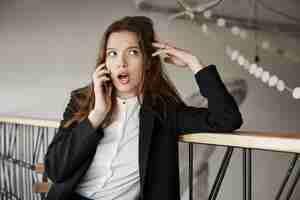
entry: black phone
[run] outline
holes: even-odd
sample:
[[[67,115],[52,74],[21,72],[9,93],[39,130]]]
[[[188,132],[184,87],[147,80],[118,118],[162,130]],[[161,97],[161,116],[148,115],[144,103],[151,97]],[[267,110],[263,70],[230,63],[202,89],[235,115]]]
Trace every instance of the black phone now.
[[[106,81],[105,82],[103,85],[104,89],[104,93],[107,93],[109,89],[109,87],[111,87],[112,82],[111,82],[111,78],[110,74],[106,74],[105,76],[109,78],[110,78],[110,80]],[[105,64],[104,68],[107,69],[106,65]]]

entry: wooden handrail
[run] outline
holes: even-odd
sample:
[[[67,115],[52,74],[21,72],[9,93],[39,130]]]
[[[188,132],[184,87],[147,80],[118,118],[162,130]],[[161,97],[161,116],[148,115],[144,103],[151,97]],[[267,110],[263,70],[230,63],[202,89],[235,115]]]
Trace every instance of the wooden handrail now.
[[[58,128],[59,126],[60,121],[59,120],[45,119],[33,118],[23,117],[19,117],[13,116],[15,117],[9,116],[0,116],[0,122],[11,123],[26,125],[38,126],[41,127]]]
[[[296,133],[267,132],[249,131],[237,131],[233,133],[205,133],[187,134],[183,134],[178,137],[180,142],[195,143],[208,144],[226,146],[231,146],[236,147],[256,149],[274,151],[287,152],[296,153],[300,153],[300,132]]]
[[[181,134],[178,138],[180,142],[195,143],[209,144],[218,145],[239,147],[246,148],[260,149],[265,150],[276,151],[289,152],[300,153],[300,132],[296,133],[272,132],[246,131],[237,131],[233,133],[207,133]],[[19,124],[37,126],[43,127],[58,128],[60,121],[58,120],[21,117],[0,116],[0,122],[12,123]]]
[[[47,182],[40,182],[38,183],[34,183],[32,187],[33,192],[36,193],[48,193],[49,189],[51,186],[52,185]]]

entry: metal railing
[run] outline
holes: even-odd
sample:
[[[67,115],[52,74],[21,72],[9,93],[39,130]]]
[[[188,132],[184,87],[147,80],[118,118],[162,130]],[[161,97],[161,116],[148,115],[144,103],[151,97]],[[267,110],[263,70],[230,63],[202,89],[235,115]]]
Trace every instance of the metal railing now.
[[[33,193],[32,188],[33,184],[42,180],[42,175],[35,174],[35,164],[43,162],[43,158],[46,152],[49,142],[52,138],[58,126],[58,122],[51,120],[45,120],[11,117],[0,117],[0,199],[10,200],[8,199],[17,200],[39,200],[45,198],[45,194]]]
[[[52,120],[36,119],[21,117],[0,117],[0,199],[40,200],[46,198],[46,192],[50,186],[49,182],[45,181],[44,170],[37,170],[36,166],[43,166],[43,159],[46,153],[48,145],[49,145],[59,126],[59,120]],[[213,152],[215,148],[211,146],[206,148],[198,147],[200,148],[195,147],[194,152],[199,155],[200,159],[195,158],[194,161],[194,187],[196,188],[194,191],[194,196],[198,199],[206,199],[208,188],[208,158]],[[188,172],[189,168],[188,161],[188,145],[183,143],[178,144],[180,161],[179,159],[180,177],[180,189],[182,199],[188,199],[189,184],[188,179]]]
[[[290,179],[293,172],[300,153],[300,133],[272,133],[252,131],[244,132],[246,131],[237,131],[233,133],[213,133],[185,134],[179,135],[179,141],[189,143],[190,162],[189,163],[190,171],[189,177],[191,185],[193,182],[193,144],[203,144],[223,146],[227,147],[227,151],[225,152],[224,157],[213,185],[208,200],[215,200],[217,196],[232,156],[235,147],[243,150],[243,200],[253,200],[252,193],[252,151],[253,149],[269,151],[293,153],[294,155],[290,162],[288,170],[284,179],[276,195],[275,200],[279,200],[282,196],[283,192],[286,187],[288,182]],[[284,199],[289,200],[294,192],[295,187],[299,180],[300,176],[300,168],[299,168],[289,188]],[[193,187],[190,187],[190,200],[193,200]]]
[[[57,130],[59,124],[59,120],[47,120],[12,117],[0,117],[0,199],[33,200],[45,199],[46,193],[33,193],[33,187],[34,183],[43,182],[44,177],[40,174],[36,173],[35,169],[36,163],[42,163],[49,144]],[[188,148],[184,150],[188,155],[189,160],[187,168],[189,176],[186,184],[189,189],[189,200],[198,195],[195,195],[195,172],[194,166],[200,150],[195,148],[195,144],[204,144],[226,146],[227,150],[224,155],[220,168],[208,198],[209,200],[216,199],[235,147],[243,150],[243,200],[252,200],[252,150],[255,149],[271,151],[287,152],[295,154],[290,163],[287,173],[276,195],[276,200],[280,199],[294,169],[300,153],[300,133],[270,133],[253,131],[249,132],[238,131],[233,133],[213,133],[185,134],[180,135],[178,139],[180,144],[187,143]],[[287,193],[286,199],[290,199],[300,176],[300,168],[298,170],[291,186]],[[198,171],[203,170],[199,167]]]

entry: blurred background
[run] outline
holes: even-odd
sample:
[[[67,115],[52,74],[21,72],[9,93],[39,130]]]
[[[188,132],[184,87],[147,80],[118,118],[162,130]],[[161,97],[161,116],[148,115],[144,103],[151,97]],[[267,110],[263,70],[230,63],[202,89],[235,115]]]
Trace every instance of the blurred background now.
[[[206,64],[215,64],[224,82],[238,81],[229,87],[238,87],[244,96],[240,106],[244,121],[241,131],[300,132],[300,101],[299,97],[300,51],[300,1],[294,0],[225,0],[221,1],[193,0],[178,1],[174,0],[60,0],[0,0],[0,116],[21,116],[25,117],[60,120],[72,90],[83,86],[91,81],[91,75],[95,66],[98,49],[103,32],[111,22],[127,15],[145,15],[153,19],[156,31],[162,40],[191,51]],[[270,200],[274,198],[287,169],[291,154],[260,151],[253,151],[253,181],[254,199]],[[236,150],[222,186],[218,200],[242,199],[242,153]],[[167,72],[184,98],[188,98],[198,90],[191,72],[185,69],[179,69],[170,65],[165,65]],[[219,147],[209,160],[209,183],[211,188],[225,148]],[[297,184],[292,200],[300,199],[300,184]]]

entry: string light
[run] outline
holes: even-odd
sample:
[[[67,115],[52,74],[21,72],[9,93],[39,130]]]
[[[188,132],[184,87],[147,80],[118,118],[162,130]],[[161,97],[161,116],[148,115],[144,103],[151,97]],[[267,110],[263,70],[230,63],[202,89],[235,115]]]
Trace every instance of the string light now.
[[[250,68],[250,62],[246,59],[245,58],[244,69],[247,70]]]
[[[270,87],[274,87],[277,83],[278,81],[278,77],[275,75],[273,75],[269,80],[268,84],[269,84]]]
[[[257,65],[257,63],[250,63],[249,60],[244,57],[237,49],[232,49],[228,44],[225,48],[225,54],[233,61],[238,61],[236,62],[256,78],[259,79],[270,87],[274,87],[275,88],[280,92],[284,91],[285,90],[291,93],[294,99],[300,99],[300,87],[295,87],[297,88],[292,89],[287,86],[284,81],[279,79],[275,74],[271,76],[270,72],[266,71],[262,67]],[[233,26],[231,29],[232,34],[240,36],[243,40],[247,38],[247,33],[245,30],[241,29],[237,26]],[[226,20],[222,18],[218,18],[220,19],[217,19],[217,25],[220,27],[225,27],[226,25]],[[267,41],[263,41],[261,45],[261,48],[267,50],[265,49],[270,49],[270,43]],[[208,31],[208,27],[206,24],[202,24],[201,27],[202,31],[206,34]],[[211,17],[211,12],[206,11],[206,15],[204,11],[204,17],[209,18]],[[284,55],[288,54],[284,51],[280,50],[277,49],[278,53],[280,53],[280,55]]]
[[[244,57],[241,55],[239,55],[238,58],[238,64],[241,66],[243,66],[245,61]]]
[[[217,21],[217,25],[220,27],[226,27],[226,20],[223,18],[218,18]]]
[[[278,91],[282,92],[284,90],[285,86],[285,85],[284,81],[280,80],[279,80],[277,84],[277,87]]]
[[[234,50],[233,52],[232,50],[231,56],[231,60],[234,61],[238,58],[239,54],[240,53],[236,50]]]
[[[300,63],[300,58],[296,55],[292,54],[292,53],[282,49],[274,47],[272,47],[268,41],[262,41],[262,42],[258,47],[266,51],[268,51],[284,57],[298,63],[299,61]],[[244,40],[247,39],[247,35],[248,35],[247,31],[235,25],[236,26],[231,27],[231,33],[235,36],[239,36],[240,38]],[[226,23],[227,23],[226,19],[225,19],[221,17],[216,20],[216,25],[220,27],[226,27]],[[210,19],[212,15],[212,11],[210,10],[208,10],[204,12],[203,15],[206,19]]]
[[[254,63],[250,65],[250,69],[249,72],[250,74],[254,74],[255,72],[258,67],[256,63]]]
[[[258,67],[255,72],[254,74],[256,78],[260,78],[262,75],[263,71],[262,67]]]
[[[207,19],[210,19],[212,15],[212,14],[211,10],[205,10],[207,11],[203,12],[203,16]]]
[[[231,29],[232,34],[237,36],[238,35],[240,34],[240,28],[236,26],[233,26]]]
[[[300,97],[300,87],[298,87],[294,89],[293,92],[293,96],[295,99],[299,99]]]
[[[261,46],[262,46],[263,49],[269,49],[270,47],[270,46],[269,42],[265,41],[263,41]]]
[[[274,87],[275,88],[280,92],[284,91],[285,90],[291,93],[294,99],[300,99],[300,87],[295,87],[297,88],[292,89],[287,86],[284,81],[279,79],[276,75],[271,75],[269,71],[262,69],[264,68],[260,66],[256,63],[250,63],[241,52],[236,49],[234,49],[228,45],[225,48],[225,54],[231,59],[229,60],[235,61],[246,70],[256,78],[259,79],[270,87]]]
[[[262,81],[265,83],[267,83],[270,77],[270,73],[268,71],[264,71],[262,75]]]
[[[201,28],[204,33],[207,33],[208,32],[208,28],[207,24],[203,24],[202,23]]]

